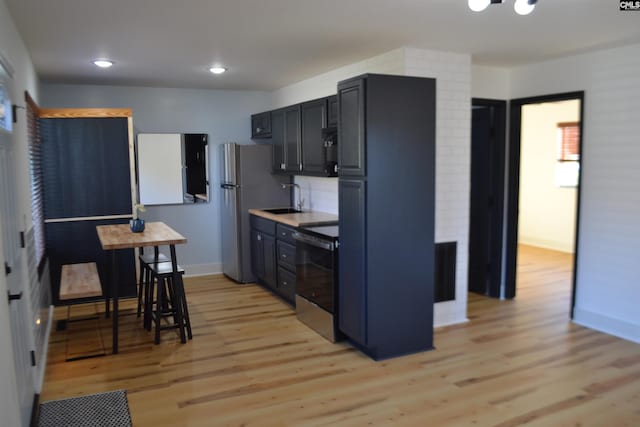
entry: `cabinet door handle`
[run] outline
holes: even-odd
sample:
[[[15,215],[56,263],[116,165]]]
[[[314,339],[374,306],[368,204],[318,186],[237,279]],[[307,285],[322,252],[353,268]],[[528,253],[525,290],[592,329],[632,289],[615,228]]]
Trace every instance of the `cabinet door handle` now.
[[[257,235],[257,240],[260,241],[262,240],[262,236],[261,235]]]
[[[256,133],[260,133],[262,130],[262,128],[258,127],[256,129]]]
[[[281,163],[280,168],[281,166],[281,170],[285,170],[286,166],[285,167],[285,163]]]
[[[288,284],[289,283],[285,281],[281,282],[283,283],[283,285],[287,286]]]

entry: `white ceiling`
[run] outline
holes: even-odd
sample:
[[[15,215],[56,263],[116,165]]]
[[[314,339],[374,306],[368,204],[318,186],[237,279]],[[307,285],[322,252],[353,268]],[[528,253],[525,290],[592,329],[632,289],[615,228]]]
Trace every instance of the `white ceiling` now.
[[[470,11],[465,0],[5,0],[42,79],[49,82],[59,82],[205,88],[272,90],[352,62],[360,60],[403,46],[472,53],[474,63],[509,67],[601,48],[640,42],[640,12],[620,12],[617,0],[540,0],[532,15],[522,17],[513,12],[513,0],[507,0],[501,5],[493,5],[480,14]],[[96,57],[108,57],[117,64],[109,70],[98,69],[89,62]],[[207,69],[216,62],[229,67],[229,72],[221,76],[212,76]]]

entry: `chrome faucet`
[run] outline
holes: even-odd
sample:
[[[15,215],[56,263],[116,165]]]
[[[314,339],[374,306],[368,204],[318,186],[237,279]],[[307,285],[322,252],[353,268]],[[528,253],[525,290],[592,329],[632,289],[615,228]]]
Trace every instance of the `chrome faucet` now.
[[[297,188],[298,192],[298,201],[296,205],[297,210],[302,211],[302,210],[304,203],[304,199],[302,199],[301,190],[301,186],[296,183],[282,183],[281,186],[284,189],[289,188],[293,188],[291,187]]]

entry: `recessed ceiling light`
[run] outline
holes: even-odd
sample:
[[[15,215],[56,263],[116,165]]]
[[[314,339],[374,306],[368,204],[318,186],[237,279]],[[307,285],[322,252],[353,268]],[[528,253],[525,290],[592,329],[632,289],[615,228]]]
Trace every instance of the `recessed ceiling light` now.
[[[109,60],[103,59],[99,59],[92,61],[94,65],[95,65],[101,68],[108,68],[114,65],[114,62]]]
[[[214,74],[222,74],[226,72],[227,70],[227,68],[219,66],[214,66],[209,69],[210,72]]]

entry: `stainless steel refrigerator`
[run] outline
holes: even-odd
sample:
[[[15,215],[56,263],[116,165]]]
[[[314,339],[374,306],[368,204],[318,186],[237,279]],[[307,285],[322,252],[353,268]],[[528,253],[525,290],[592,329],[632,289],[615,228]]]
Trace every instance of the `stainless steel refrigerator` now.
[[[276,175],[271,174],[271,166],[272,146],[267,144],[255,145],[243,145],[231,143],[221,145],[221,152],[222,163],[221,168],[222,176],[220,185],[222,196],[221,206],[222,240],[222,252],[223,274],[242,284],[256,280],[251,270],[250,233],[249,209],[287,207],[291,205],[290,188],[283,189],[281,184],[290,182],[290,176]]]

